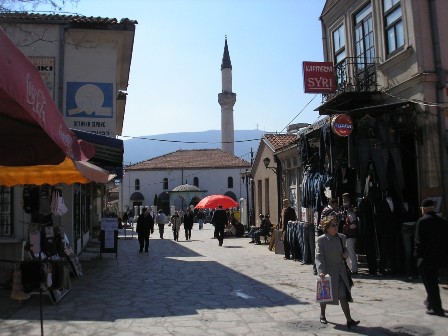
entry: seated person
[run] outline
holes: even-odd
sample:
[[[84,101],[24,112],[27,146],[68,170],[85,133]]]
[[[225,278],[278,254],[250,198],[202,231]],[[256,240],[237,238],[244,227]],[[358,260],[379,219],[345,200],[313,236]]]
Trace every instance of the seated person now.
[[[251,238],[251,241],[248,243],[255,243],[254,234],[255,232],[259,230],[259,227],[255,226],[251,226],[251,228],[248,234],[247,233],[247,237]],[[259,215],[260,223],[260,227],[265,215],[262,214]]]
[[[254,244],[259,245],[261,244],[260,240],[260,236],[265,236],[269,234],[271,227],[270,221],[267,219],[263,217],[261,220],[261,222],[260,226],[258,230],[254,232],[253,236],[256,243]]]

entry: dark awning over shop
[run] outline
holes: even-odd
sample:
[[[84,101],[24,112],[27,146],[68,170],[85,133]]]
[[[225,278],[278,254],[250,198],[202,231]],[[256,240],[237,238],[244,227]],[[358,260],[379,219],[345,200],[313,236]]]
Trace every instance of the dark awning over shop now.
[[[72,130],[78,138],[83,140],[93,145],[97,153],[88,161],[116,175],[118,180],[122,178],[123,155],[124,151],[123,140],[118,139],[73,129]]]
[[[375,114],[376,113],[381,113],[395,109],[404,107],[411,104],[406,101],[397,101],[397,99],[393,99],[388,95],[381,92],[342,92],[315,109],[315,111],[319,111],[319,115],[328,115],[345,113],[354,116],[361,115],[365,113]]]

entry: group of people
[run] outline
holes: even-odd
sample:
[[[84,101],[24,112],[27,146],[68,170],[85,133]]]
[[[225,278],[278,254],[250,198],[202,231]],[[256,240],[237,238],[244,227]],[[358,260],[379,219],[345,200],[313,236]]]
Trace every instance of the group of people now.
[[[160,208],[159,212],[154,217],[149,213],[148,209],[144,207],[141,214],[138,216],[136,230],[138,236],[139,246],[139,252],[148,252],[150,234],[154,233],[154,224],[157,223],[159,230],[160,239],[164,239],[164,230],[167,223],[167,217]],[[195,215],[192,209],[188,207],[183,215],[176,211],[169,221],[173,231],[174,240],[178,242],[180,229],[183,223],[185,233],[185,240],[191,240],[191,234],[195,218]],[[222,205],[221,205],[214,211],[211,221],[215,228],[215,236],[218,240],[220,246],[222,246],[224,238],[224,231],[228,221],[228,216],[226,211],[222,209]],[[205,215],[201,210],[196,217],[199,223],[199,229],[202,230],[205,219]]]
[[[138,236],[139,246],[139,252],[142,253],[143,251],[148,252],[149,246],[149,240],[150,234],[154,233],[154,224],[157,223],[159,230],[160,239],[164,239],[164,228],[168,221],[166,216],[161,209],[158,212],[154,217],[149,213],[148,209],[144,207],[141,214],[138,216],[136,230]],[[170,219],[170,223],[172,228],[175,241],[178,241],[180,228],[183,223],[185,232],[185,240],[191,240],[191,232],[193,227],[194,217],[193,211],[189,208],[187,208],[183,216],[182,217],[177,210]]]

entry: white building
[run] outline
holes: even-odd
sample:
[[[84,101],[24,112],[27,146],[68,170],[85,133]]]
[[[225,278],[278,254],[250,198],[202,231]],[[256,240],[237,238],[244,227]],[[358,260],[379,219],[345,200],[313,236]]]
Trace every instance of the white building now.
[[[122,211],[135,206],[146,205],[154,205],[155,195],[159,200],[159,207],[163,209],[165,213],[169,213],[170,206],[175,206],[179,211],[192,203],[196,204],[204,196],[215,194],[224,194],[238,202],[241,198],[247,198],[246,191],[241,178],[241,174],[250,168],[250,163],[231,154],[218,149],[203,149],[201,150],[181,150],[151,159],[126,167],[123,182],[121,186],[119,204]],[[170,195],[173,189],[182,185],[189,185],[199,188],[187,197],[176,196],[170,200]],[[191,191],[196,188],[187,188]]]

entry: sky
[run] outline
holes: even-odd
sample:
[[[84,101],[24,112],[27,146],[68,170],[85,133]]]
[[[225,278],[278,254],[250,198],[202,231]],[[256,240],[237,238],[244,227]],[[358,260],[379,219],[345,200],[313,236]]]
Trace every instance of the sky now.
[[[226,35],[232,64],[233,92],[237,94],[234,109],[234,127],[237,131],[258,129],[268,132],[285,132],[289,123],[313,123],[319,119],[318,112],[313,110],[321,104],[321,95],[303,93],[302,61],[323,61],[321,25],[319,18],[326,0],[97,0],[80,0],[77,4],[67,3],[62,10],[68,14],[75,14],[123,19],[128,18],[137,21],[127,97],[126,110],[122,135],[126,137],[133,137],[182,132],[196,132],[220,129],[221,108],[218,103],[218,95],[221,91],[221,65]]]

